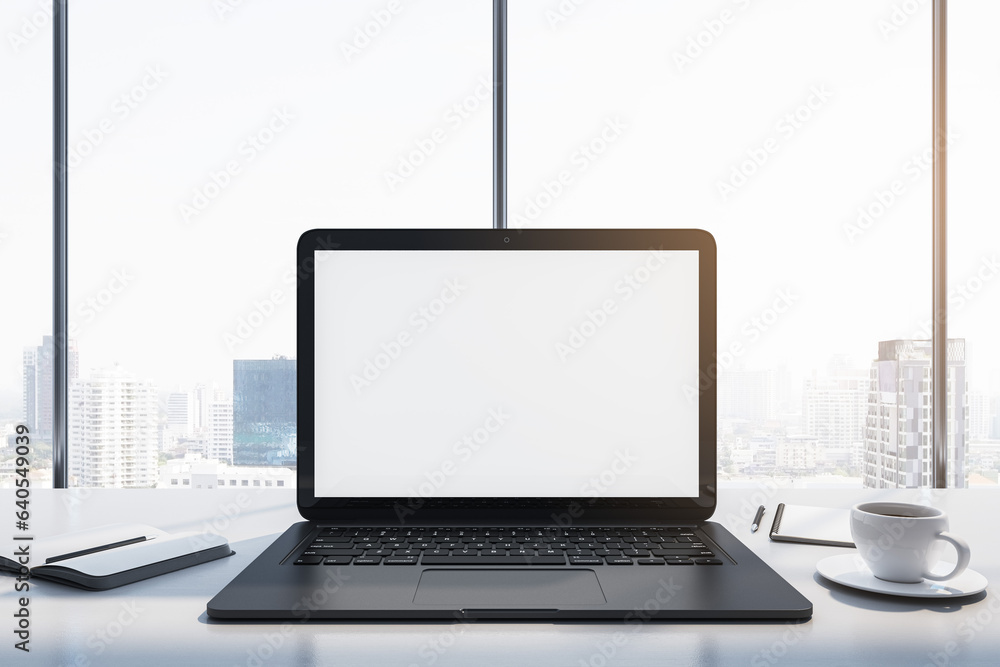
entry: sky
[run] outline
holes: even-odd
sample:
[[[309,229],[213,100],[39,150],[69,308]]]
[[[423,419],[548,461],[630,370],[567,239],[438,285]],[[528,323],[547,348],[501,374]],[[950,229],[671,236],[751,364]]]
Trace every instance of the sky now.
[[[485,0],[218,2],[183,0],[160,4],[97,0],[71,7],[70,144],[70,319],[79,342],[81,371],[118,364],[166,389],[208,381],[229,389],[233,359],[295,355],[294,248],[299,233],[315,227],[489,227],[491,198],[491,2]],[[740,348],[731,364],[809,372],[843,352],[865,368],[876,353],[878,340],[925,336],[931,308],[930,2],[910,14],[893,12],[898,2],[863,0],[837,2],[590,0],[569,13],[555,0],[511,0],[509,7],[509,202],[512,227],[696,227],[712,231],[719,245],[719,349]],[[20,404],[22,348],[39,344],[51,321],[50,20],[41,1],[9,0],[0,11],[0,86],[11,92],[2,108],[6,147],[0,157],[0,281],[4,294],[0,339],[0,413]],[[1000,19],[998,2],[951,2],[950,247],[951,334],[968,339],[971,382],[1000,393],[1000,349],[992,341],[998,323],[1000,227],[993,198],[998,178],[1000,50],[987,30]]]

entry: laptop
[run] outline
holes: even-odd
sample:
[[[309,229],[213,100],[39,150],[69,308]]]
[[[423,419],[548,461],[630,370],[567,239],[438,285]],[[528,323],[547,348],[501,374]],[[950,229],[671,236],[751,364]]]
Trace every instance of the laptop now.
[[[712,235],[700,230],[329,230],[308,231],[298,240],[297,505],[304,520],[289,528],[208,604],[208,616],[220,619],[613,619],[801,619],[811,617],[812,604],[711,517],[716,507],[716,249]]]

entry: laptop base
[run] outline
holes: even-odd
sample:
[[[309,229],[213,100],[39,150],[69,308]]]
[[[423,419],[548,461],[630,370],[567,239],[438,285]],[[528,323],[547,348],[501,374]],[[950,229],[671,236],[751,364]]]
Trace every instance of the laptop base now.
[[[208,615],[214,619],[307,620],[562,620],[579,619],[623,621],[630,623],[665,620],[722,619],[781,620],[810,619],[813,605],[718,523],[708,522],[697,525],[724,555],[724,565],[707,567],[669,565],[621,567],[513,567],[471,566],[459,568],[412,566],[407,567],[339,565],[295,566],[288,557],[316,530],[316,524],[301,522],[293,525],[208,604]]]

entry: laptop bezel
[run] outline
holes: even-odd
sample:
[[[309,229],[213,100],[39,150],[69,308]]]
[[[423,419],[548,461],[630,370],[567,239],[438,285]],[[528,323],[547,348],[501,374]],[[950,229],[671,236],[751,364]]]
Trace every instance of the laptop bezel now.
[[[515,230],[313,229],[302,234],[297,245],[297,507],[306,520],[328,523],[387,525],[507,525],[527,526],[550,525],[651,525],[708,520],[716,507],[716,412],[718,367],[716,361],[716,243],[707,231],[692,229],[596,229],[574,230],[543,229]],[[540,250],[651,250],[694,250],[699,252],[699,375],[697,379],[699,439],[699,496],[690,498],[530,498],[475,499],[463,498],[330,498],[314,496],[315,445],[315,284],[315,251],[374,250],[498,250],[509,251]]]

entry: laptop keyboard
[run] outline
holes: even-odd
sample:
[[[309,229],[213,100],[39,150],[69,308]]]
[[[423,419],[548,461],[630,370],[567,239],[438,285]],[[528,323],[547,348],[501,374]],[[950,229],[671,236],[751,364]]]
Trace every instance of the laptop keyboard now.
[[[685,566],[722,565],[722,561],[693,529],[688,527],[622,528],[571,528],[561,529],[519,528],[355,528],[323,527],[292,563],[299,565],[415,566],[461,566],[470,565],[543,566]]]

